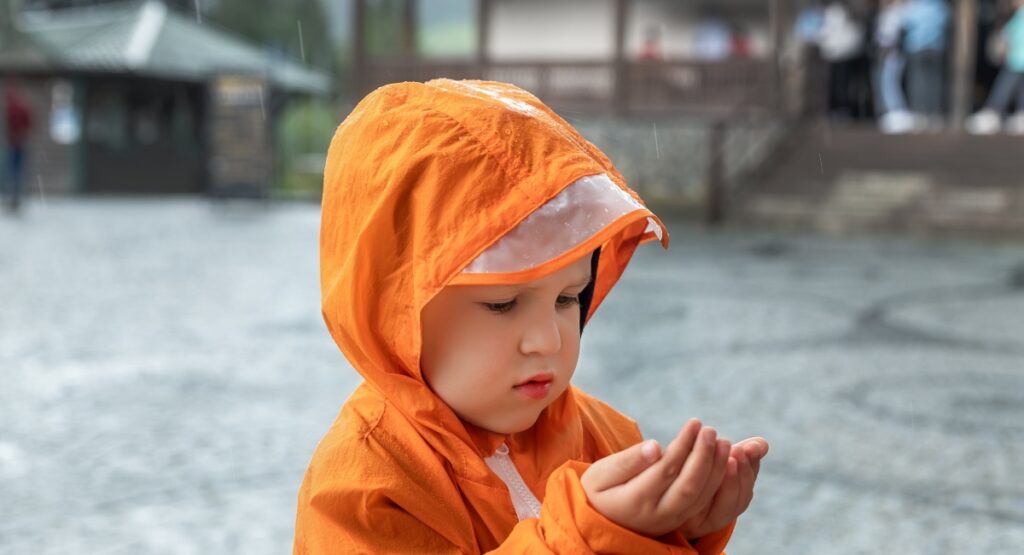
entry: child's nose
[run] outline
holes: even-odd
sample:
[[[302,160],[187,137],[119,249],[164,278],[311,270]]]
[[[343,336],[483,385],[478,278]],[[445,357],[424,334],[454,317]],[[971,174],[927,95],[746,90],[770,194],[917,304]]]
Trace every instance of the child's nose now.
[[[537,318],[530,322],[523,335],[520,348],[522,353],[528,355],[533,354],[548,355],[556,353],[561,349],[561,340],[559,326],[555,317]]]

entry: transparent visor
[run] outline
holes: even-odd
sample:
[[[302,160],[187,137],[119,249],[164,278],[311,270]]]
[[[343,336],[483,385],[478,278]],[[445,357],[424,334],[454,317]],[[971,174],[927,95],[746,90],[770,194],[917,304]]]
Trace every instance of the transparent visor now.
[[[662,240],[664,230],[647,209],[619,187],[604,173],[578,179],[530,215],[476,258],[453,280],[453,284],[512,282],[516,279],[529,280],[557,268],[559,259],[567,258],[566,263],[577,257],[568,255],[589,253],[630,224],[645,218],[646,226],[642,234],[646,238]]]

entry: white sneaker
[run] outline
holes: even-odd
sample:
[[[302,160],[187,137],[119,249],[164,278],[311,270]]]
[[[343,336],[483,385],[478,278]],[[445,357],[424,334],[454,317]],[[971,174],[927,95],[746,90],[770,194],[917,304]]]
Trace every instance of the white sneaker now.
[[[970,134],[987,135],[994,134],[1000,131],[1001,121],[999,114],[993,110],[988,109],[984,109],[969,117],[965,123],[965,128]]]
[[[1005,124],[1005,132],[1016,135],[1024,135],[1024,112],[1019,111],[1008,118]]]
[[[912,114],[903,110],[897,110],[885,113],[879,120],[879,127],[882,132],[886,134],[901,134],[911,132],[914,128],[914,118]]]

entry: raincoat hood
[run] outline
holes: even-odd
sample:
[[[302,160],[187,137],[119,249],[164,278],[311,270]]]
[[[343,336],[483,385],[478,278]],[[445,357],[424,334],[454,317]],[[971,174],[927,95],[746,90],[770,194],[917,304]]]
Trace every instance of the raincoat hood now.
[[[329,149],[325,172],[321,236],[321,280],[323,317],[333,338],[358,372],[429,435],[433,445],[453,460],[462,459],[461,450],[472,441],[458,418],[425,384],[419,371],[421,309],[443,286],[459,279],[464,269],[517,225],[574,182],[589,176],[603,176],[638,206],[556,259],[515,275],[530,280],[599,247],[602,253],[587,317],[591,316],[620,276],[638,243],[660,237],[667,248],[668,234],[664,229],[650,230],[651,221],[660,224],[605,156],[534,96],[512,85],[493,82],[439,80],[422,83],[401,83],[380,88],[363,99],[338,128]],[[571,390],[547,409],[550,417],[563,413]],[[558,424],[542,416],[542,425]]]

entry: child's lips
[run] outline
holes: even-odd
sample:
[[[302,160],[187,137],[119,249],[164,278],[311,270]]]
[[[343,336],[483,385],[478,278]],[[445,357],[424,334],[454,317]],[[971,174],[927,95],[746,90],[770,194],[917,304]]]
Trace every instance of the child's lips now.
[[[551,389],[553,381],[553,375],[549,374],[541,374],[533,377],[515,386],[514,389],[526,396],[532,399],[538,400],[547,397]]]

